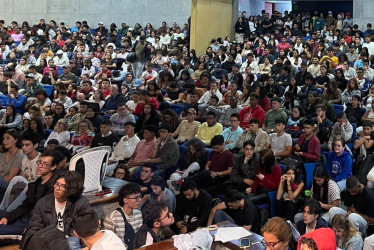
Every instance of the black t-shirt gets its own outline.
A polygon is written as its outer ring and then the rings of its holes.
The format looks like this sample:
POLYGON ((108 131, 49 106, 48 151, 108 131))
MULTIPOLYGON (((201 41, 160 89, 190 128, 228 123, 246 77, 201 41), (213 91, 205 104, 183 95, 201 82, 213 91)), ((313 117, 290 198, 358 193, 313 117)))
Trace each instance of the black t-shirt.
MULTIPOLYGON (((41 83, 44 84, 48 85, 52 85, 52 82, 50 77, 48 76, 50 75, 47 75, 43 76, 41 83)), ((56 81, 58 80, 58 76, 54 75, 53 77, 55 80, 56 81)))
POLYGON ((310 140, 310 139, 308 140, 305 138, 300 146, 300 152, 307 153, 308 151, 308 147, 310 140))
MULTIPOLYGON (((270 19, 268 20, 264 20, 262 23, 263 25, 272 25, 272 21, 270 19)), ((271 32, 272 28, 272 26, 269 28, 264 28, 264 26, 263 27, 263 32, 264 34, 268 32, 271 32)))
POLYGON ((324 85, 324 83, 329 83, 329 79, 330 80, 328 76, 326 75, 324 76, 317 76, 316 79, 316 83, 320 85, 324 85))
POLYGON ((139 184, 139 185, 147 188, 147 191, 141 193, 146 194, 150 194, 152 192, 151 185, 152 181, 147 182, 149 183, 144 183, 141 179, 138 179, 131 181, 138 184, 139 184))
POLYGON ((372 218, 374 218, 374 191, 365 186, 364 187, 363 191, 359 195, 355 196, 350 195, 349 191, 348 193, 347 191, 346 198, 344 204, 346 206, 351 208, 352 204, 357 212, 368 216, 372 218))
POLYGON ((3 95, 7 95, 8 93, 8 86, 5 81, 1 81, 0 84, 0 91, 3 95))
POLYGON ((225 211, 233 220, 234 218, 235 224, 236 224, 240 226, 247 225, 251 225, 251 231, 254 232, 259 232, 259 217, 256 206, 247 198, 244 198, 244 208, 242 209, 238 209, 236 210, 227 208, 225 211))

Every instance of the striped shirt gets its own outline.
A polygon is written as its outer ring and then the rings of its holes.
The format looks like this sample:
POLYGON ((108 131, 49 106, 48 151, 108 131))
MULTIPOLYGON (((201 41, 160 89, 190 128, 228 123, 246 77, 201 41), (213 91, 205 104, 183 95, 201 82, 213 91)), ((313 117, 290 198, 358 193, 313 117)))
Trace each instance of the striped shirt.
MULTIPOLYGON (((125 227, 125 223, 123 218, 120 212, 116 210, 114 210, 114 211, 107 215, 105 219, 104 220, 104 229, 109 230, 113 231, 124 243, 125 227)), ((136 233, 143 223, 142 217, 142 213, 138 210, 134 209, 133 212, 132 216, 127 216, 129 215, 125 214, 127 222, 132 226, 135 232, 136 233)))

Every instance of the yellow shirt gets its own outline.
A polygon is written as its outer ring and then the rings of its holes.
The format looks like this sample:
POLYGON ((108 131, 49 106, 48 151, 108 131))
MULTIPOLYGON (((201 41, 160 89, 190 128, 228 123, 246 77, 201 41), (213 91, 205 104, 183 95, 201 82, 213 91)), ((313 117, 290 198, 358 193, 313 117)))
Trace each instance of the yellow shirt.
POLYGON ((209 145, 213 137, 222 133, 223 129, 222 125, 220 123, 216 123, 214 126, 210 127, 208 126, 207 122, 204 122, 200 127, 196 136, 197 137, 206 144, 209 145))

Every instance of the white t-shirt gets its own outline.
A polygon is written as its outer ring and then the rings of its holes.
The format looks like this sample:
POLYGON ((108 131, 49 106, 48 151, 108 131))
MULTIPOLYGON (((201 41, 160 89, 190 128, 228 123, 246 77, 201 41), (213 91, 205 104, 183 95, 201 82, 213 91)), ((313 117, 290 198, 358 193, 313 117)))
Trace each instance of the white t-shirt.
POLYGON ((102 238, 97 241, 92 247, 91 250, 109 250, 107 249, 114 250, 125 250, 126 248, 122 241, 121 240, 115 233, 110 230, 103 230, 104 234, 102 238))
POLYGON ((290 135, 286 133, 278 137, 277 134, 278 133, 274 133, 270 135, 269 140, 270 145, 273 152, 276 153, 282 152, 286 150, 286 146, 292 146, 292 139, 290 135))
POLYGON ((62 205, 58 203, 58 202, 55 198, 55 209, 57 217, 57 229, 61 230, 59 231, 64 231, 64 223, 63 218, 64 212, 66 205, 66 203, 62 205))
POLYGON ((34 158, 35 159, 29 160, 26 155, 22 160, 21 175, 29 182, 33 182, 39 177, 37 174, 37 163, 35 163, 39 160, 40 156, 41 153, 37 153, 39 154, 34 158))

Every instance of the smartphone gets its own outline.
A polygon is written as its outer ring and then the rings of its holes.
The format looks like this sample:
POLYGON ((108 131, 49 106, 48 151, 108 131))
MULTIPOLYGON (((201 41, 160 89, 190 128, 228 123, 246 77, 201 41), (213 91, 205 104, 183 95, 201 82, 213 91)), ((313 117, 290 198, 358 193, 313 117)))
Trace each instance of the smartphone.
POLYGON ((240 241, 240 248, 249 248, 250 246, 250 239, 248 238, 241 238, 240 241))

